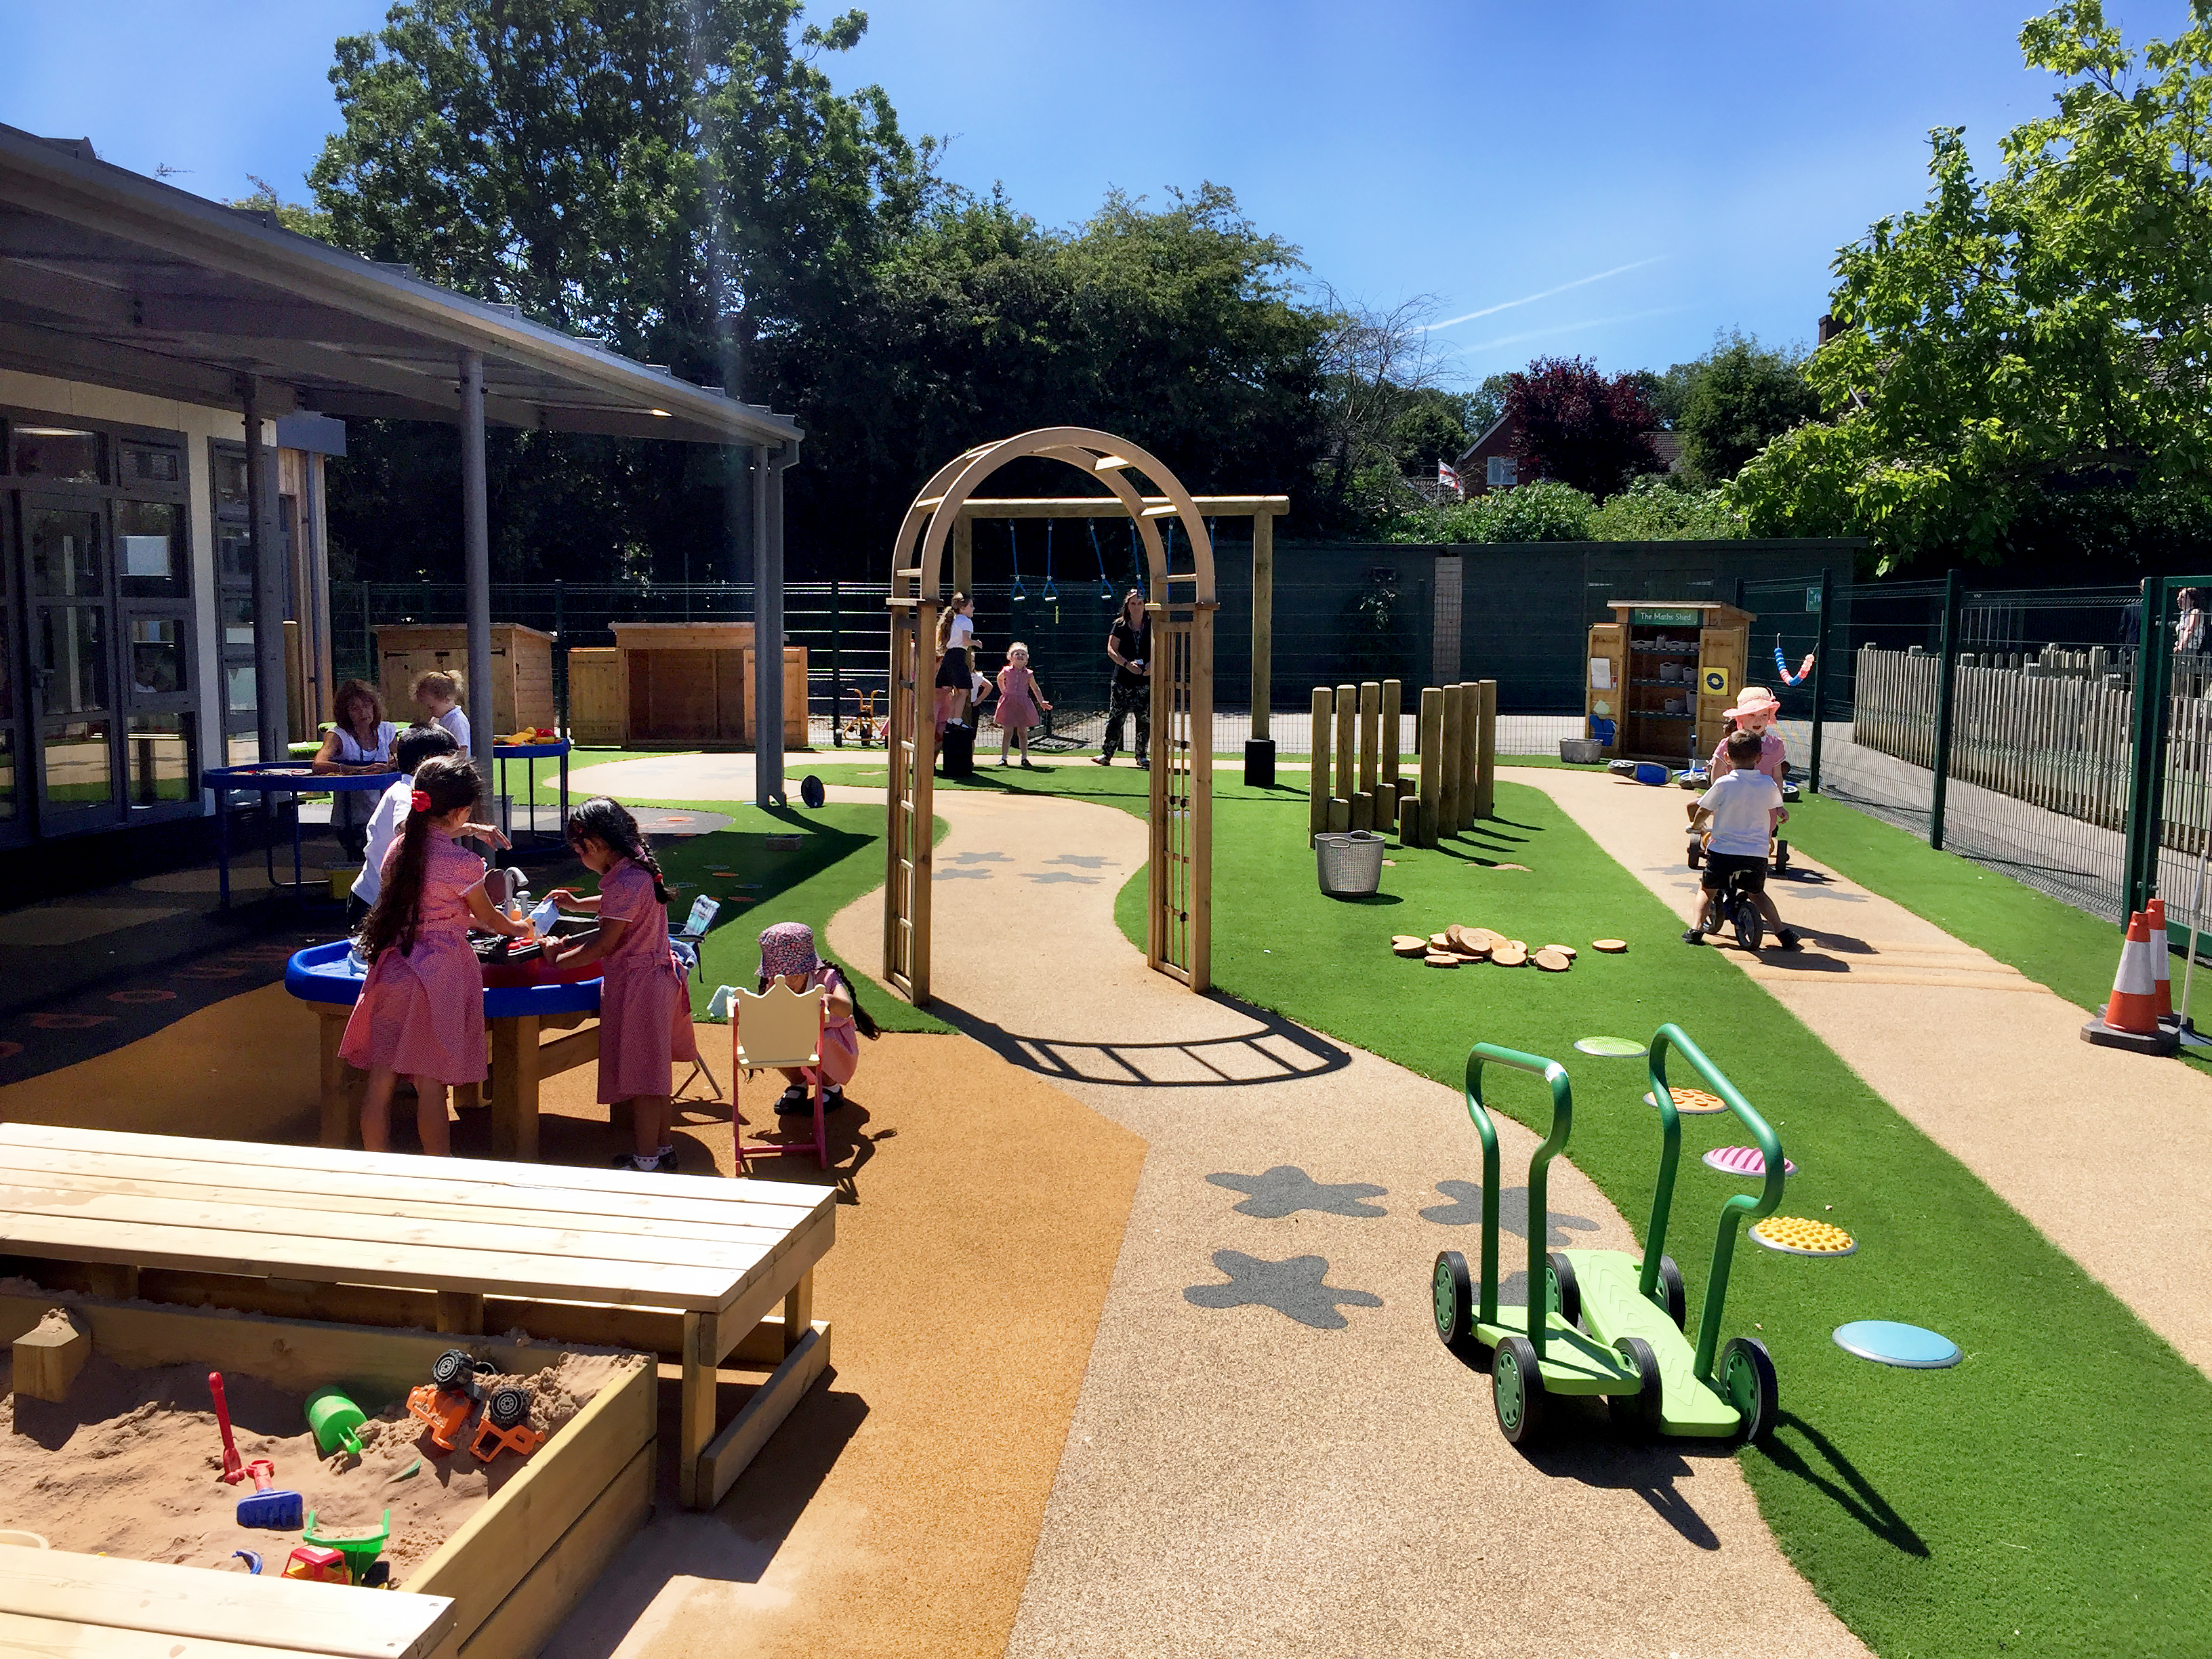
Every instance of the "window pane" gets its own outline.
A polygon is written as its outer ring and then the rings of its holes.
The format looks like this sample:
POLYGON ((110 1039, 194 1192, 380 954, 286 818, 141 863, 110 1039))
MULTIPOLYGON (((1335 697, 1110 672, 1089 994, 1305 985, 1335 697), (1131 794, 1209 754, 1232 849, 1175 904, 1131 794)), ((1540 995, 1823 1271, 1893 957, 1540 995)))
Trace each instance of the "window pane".
POLYGON ((228 763, 232 766, 254 764, 259 759, 259 746, 258 732, 247 731, 231 734, 227 741, 228 763))
POLYGON ((97 546, 98 520, 90 513, 33 507, 24 514, 25 533, 29 558, 32 590, 34 594, 63 597, 100 597, 102 591, 97 546))
POLYGON ((255 666, 252 662, 226 664, 227 707, 233 713, 250 713, 257 708, 255 666))
POLYGON ((127 442, 122 446, 124 484, 150 483, 174 485, 182 483, 182 456, 175 448, 127 442))
POLYGON ((33 666, 39 677, 43 712, 50 715, 81 713, 108 708, 102 609, 90 605, 44 605, 38 607, 38 624, 33 632, 33 666))
POLYGON ((34 425, 15 427, 10 436, 14 471, 21 477, 65 482, 102 483, 102 442, 99 434, 77 428, 34 425))
POLYGON ((186 687, 182 623, 166 618, 133 618, 130 624, 133 691, 144 696, 179 693, 186 687))
POLYGON ((0 822, 13 821, 20 816, 16 758, 14 750, 14 729, 9 727, 0 727, 0 822))
POLYGON ((222 621, 222 641, 227 647, 251 648, 254 643, 254 600, 250 597, 225 597, 219 607, 222 621))
POLYGON ((174 504, 118 501, 116 507, 118 556, 123 593, 140 597, 183 597, 187 591, 182 509, 174 504))
POLYGON ((224 582, 252 585, 255 574, 252 543, 244 531, 223 526, 219 533, 218 560, 219 574, 224 582))
POLYGON ((190 800, 196 792, 187 717, 182 714, 132 715, 127 729, 126 745, 130 799, 132 805, 143 806, 190 800))
POLYGON ((109 803, 114 799, 114 779, 110 747, 110 727, 106 720, 59 722, 48 725, 43 732, 41 750, 42 785, 46 799, 58 805, 88 805, 109 803))
POLYGON ((216 448, 211 450, 210 461, 216 503, 219 508, 234 508, 242 513, 247 503, 247 479, 246 462, 243 452, 216 448))

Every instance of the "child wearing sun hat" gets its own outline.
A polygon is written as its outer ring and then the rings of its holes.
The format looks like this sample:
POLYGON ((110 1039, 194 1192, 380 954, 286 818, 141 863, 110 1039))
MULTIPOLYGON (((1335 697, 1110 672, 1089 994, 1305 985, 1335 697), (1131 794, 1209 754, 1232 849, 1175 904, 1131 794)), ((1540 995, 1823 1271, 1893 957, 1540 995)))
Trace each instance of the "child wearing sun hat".
POLYGON ((833 1110, 843 1105, 843 1088, 857 1070, 860 1035, 873 1040, 880 1034, 874 1021, 860 1005, 838 970, 820 960, 811 928, 803 923, 784 922, 768 927, 759 936, 761 956, 758 990, 764 994, 776 979, 799 993, 819 987, 827 992, 818 1067, 778 1067, 787 1085, 775 1108, 782 1115, 812 1112, 810 1091, 817 1079, 823 1083, 825 1110, 833 1110))
MULTIPOLYGON (((1735 707, 1723 714, 1724 726, 1731 730, 1753 732, 1762 738, 1757 769, 1780 783, 1786 762, 1785 744, 1772 725, 1780 708, 1778 697, 1765 686, 1747 685, 1741 690, 1735 707)), ((1727 730, 1708 763, 1708 775, 1715 782, 1736 767, 1729 752, 1727 730)))

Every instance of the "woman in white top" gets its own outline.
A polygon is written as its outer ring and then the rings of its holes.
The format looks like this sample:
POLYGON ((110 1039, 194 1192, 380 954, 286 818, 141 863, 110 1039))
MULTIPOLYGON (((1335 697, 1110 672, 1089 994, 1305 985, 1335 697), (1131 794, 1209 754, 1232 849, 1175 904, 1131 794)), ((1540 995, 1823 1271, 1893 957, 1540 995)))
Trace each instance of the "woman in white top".
POLYGON ((973 677, 972 650, 974 646, 973 600, 964 593, 956 592, 939 617, 936 641, 939 661, 934 681, 936 690, 935 731, 940 739, 947 726, 958 716, 972 696, 973 677))
MULTIPOLYGON (((385 718, 380 696, 374 687, 356 678, 340 684, 334 699, 335 721, 310 766, 314 773, 363 775, 392 770, 392 752, 397 726, 385 718)), ((367 824, 375 805, 375 797, 368 790, 333 791, 332 830, 346 858, 362 859, 367 824)))

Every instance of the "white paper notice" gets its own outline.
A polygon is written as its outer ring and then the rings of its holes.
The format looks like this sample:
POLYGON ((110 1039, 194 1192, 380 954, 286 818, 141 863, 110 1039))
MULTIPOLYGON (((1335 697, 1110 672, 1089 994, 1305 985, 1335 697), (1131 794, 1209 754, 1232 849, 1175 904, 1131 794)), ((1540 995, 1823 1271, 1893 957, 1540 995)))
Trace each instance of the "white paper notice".
POLYGON ((1594 658, 1589 659, 1590 686, 1596 690, 1608 690, 1613 689, 1613 679, 1610 659, 1607 658, 1594 658))

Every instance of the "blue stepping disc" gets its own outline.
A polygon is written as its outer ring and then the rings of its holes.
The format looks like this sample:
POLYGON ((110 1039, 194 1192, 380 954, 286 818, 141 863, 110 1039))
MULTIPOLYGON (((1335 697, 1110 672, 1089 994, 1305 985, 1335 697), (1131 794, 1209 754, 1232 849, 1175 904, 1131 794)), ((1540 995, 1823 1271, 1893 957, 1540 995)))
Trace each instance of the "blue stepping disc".
POLYGON ((1610 1036, 1590 1036, 1577 1040, 1573 1046, 1579 1052, 1600 1057, 1630 1058, 1643 1057, 1649 1054, 1648 1045, 1632 1039, 1610 1036))
POLYGON ((1942 1369, 1956 1364, 1962 1356, 1957 1345, 1939 1333, 1894 1321, 1851 1321, 1833 1331, 1833 1340, 1846 1352, 1876 1363, 1911 1369, 1942 1369))

